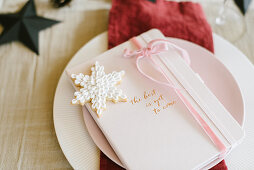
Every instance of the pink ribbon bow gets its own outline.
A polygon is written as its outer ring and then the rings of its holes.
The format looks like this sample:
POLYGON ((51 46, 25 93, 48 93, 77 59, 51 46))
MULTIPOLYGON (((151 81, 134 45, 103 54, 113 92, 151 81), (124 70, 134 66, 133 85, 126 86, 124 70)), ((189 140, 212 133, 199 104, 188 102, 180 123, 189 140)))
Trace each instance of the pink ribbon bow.
MULTIPOLYGON (((190 65, 190 59, 188 53, 183 49, 167 40, 161 39, 155 39, 157 40, 153 40, 148 43, 147 47, 145 47, 135 51, 131 51, 127 49, 124 50, 124 57, 127 57, 125 58, 136 56, 138 60, 144 57, 150 57, 148 56, 159 54, 159 53, 168 51, 171 48, 175 48, 181 55, 187 64, 190 65)), ((137 41, 136 39, 132 39, 133 42, 137 41)), ((139 42, 138 44, 134 44, 136 45, 140 47, 140 46, 139 42)))
MULTIPOLYGON (((124 51, 124 57, 128 58, 136 56, 136 66, 138 70, 142 75, 155 82, 160 84, 168 86, 174 89, 178 89, 173 85, 167 82, 168 83, 160 81, 159 81, 150 76, 143 72, 143 71, 140 67, 139 63, 140 59, 144 58, 145 57, 151 57, 152 55, 156 55, 170 50, 170 48, 174 48, 175 49, 179 52, 181 56, 188 65, 190 65, 190 59, 188 53, 183 49, 167 40, 162 39, 158 39, 150 41, 146 47, 141 48, 141 46, 140 44, 135 37, 130 40, 137 46, 141 49, 133 51, 126 49, 124 51)), ((155 67, 160 70, 162 74, 164 74, 162 70, 160 68, 156 63, 154 63, 155 67)))

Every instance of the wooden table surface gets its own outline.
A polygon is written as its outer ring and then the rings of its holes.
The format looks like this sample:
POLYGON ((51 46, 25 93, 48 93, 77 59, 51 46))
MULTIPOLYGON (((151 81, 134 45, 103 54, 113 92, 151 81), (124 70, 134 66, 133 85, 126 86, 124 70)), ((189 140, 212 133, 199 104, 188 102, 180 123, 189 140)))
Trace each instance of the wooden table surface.
MULTIPOLYGON (((0 169, 72 169, 62 152, 58 143, 55 132, 53 122, 53 103, 54 95, 58 80, 67 63, 78 50, 87 42, 95 36, 107 30, 108 16, 108 12, 111 6, 111 0, 73 0, 71 6, 60 9, 55 9, 51 7, 48 0, 36 0, 37 13, 42 16, 63 21, 60 23, 50 28, 40 32, 40 37, 39 41, 40 47, 40 56, 36 55, 20 43, 15 42, 0 46, 0 130, 0 169)), ((246 28, 244 35, 237 40, 234 44, 254 63, 254 35, 252 31, 254 30, 254 4, 252 3, 249 10, 245 16, 246 28)), ((0 13, 13 12, 21 8, 26 1, 24 0, 0 0, 0 13)))

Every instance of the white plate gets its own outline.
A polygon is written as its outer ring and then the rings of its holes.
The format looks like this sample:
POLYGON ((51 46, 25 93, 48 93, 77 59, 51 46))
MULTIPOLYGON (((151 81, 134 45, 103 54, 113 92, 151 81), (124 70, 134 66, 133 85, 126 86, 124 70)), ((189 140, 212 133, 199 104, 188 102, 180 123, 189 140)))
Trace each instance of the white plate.
MULTIPOLYGON (((79 106, 70 105, 70 101, 73 97, 73 93, 74 91, 66 75, 63 73, 59 81, 55 96, 54 105, 54 121, 56 133, 61 147, 66 157, 74 169, 99 169, 99 151, 96 147, 92 141, 84 124, 81 110, 79 106)), ((67 67, 72 67, 72 66, 85 61, 92 57, 96 56, 101 53, 107 50, 107 34, 106 32, 96 37, 85 45, 79 51, 68 64, 67 67)), ((229 45, 224 40, 215 35, 214 37, 216 45, 217 40, 222 45, 229 45)), ((242 115, 233 115, 241 124, 244 118, 242 109, 242 111, 238 113, 242 115)), ((106 148, 101 148, 108 156, 111 149, 110 147, 106 148)), ((110 157, 117 161, 117 159, 112 157, 112 153, 110 157)), ((222 53, 223 48, 219 49, 222 53)), ((96 136, 93 135, 93 138, 96 139, 96 136)), ((233 51, 238 49, 232 48, 233 51)), ((182 41, 181 39, 176 41, 182 41)))

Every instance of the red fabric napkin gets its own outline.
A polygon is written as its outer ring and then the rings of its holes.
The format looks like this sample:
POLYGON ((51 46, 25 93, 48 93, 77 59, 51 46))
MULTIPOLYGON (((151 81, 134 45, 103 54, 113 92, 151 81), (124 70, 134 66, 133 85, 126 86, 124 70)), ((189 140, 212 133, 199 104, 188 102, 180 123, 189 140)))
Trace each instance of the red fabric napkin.
MULTIPOLYGON (((197 3, 187 2, 174 2, 170 1, 158 0, 154 3, 147 0, 112 0, 112 7, 110 11, 109 17, 108 36, 108 42, 109 48, 111 48, 130 39, 131 38, 151 29, 156 28, 162 31, 165 36, 179 38, 187 40, 195 43, 206 48, 212 52, 214 52, 213 44, 212 31, 209 25, 206 20, 204 13, 201 6, 197 3)), ((101 152, 100 161, 100 170, 124 170, 112 161, 106 156, 101 152)), ((228 170, 224 160, 211 169, 213 170, 228 170)))

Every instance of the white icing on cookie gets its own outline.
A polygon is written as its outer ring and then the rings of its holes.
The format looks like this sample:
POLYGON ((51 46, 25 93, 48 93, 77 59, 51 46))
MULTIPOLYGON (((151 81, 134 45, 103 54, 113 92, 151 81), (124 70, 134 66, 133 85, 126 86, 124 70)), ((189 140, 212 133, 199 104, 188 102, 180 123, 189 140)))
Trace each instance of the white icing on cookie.
POLYGON ((99 65, 100 64, 96 61, 95 65, 91 68, 91 76, 85 75, 81 73, 79 74, 72 74, 71 77, 73 80, 75 85, 79 87, 81 87, 80 90, 75 92, 74 94, 75 98, 72 100, 72 104, 81 104, 82 106, 86 103, 91 101, 92 105, 92 109, 96 111, 98 117, 99 117, 104 109, 106 109, 106 100, 109 100, 114 102, 125 101, 127 100, 127 96, 123 94, 122 90, 119 89, 114 86, 121 81, 122 77, 125 73, 124 71, 116 72, 115 71, 111 73, 107 74, 105 74, 104 69, 104 67, 99 65))

